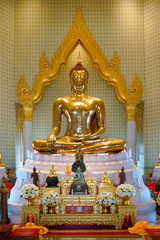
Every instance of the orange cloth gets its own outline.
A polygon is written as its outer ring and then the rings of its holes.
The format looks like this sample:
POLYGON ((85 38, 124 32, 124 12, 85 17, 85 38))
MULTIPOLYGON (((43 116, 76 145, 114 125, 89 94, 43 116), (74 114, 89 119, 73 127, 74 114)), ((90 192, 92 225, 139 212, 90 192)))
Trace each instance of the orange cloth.
POLYGON ((128 231, 132 234, 146 235, 147 234, 146 229, 156 229, 156 227, 151 226, 150 227, 146 221, 139 221, 141 222, 137 222, 132 228, 128 228, 128 231))
POLYGON ((38 228, 39 228, 39 236, 40 234, 39 239, 42 239, 42 235, 46 234, 48 231, 49 230, 45 227, 35 225, 35 223, 31 222, 30 222, 26 223, 27 224, 23 227, 22 228, 22 229, 27 228, 35 228, 33 229, 38 228))

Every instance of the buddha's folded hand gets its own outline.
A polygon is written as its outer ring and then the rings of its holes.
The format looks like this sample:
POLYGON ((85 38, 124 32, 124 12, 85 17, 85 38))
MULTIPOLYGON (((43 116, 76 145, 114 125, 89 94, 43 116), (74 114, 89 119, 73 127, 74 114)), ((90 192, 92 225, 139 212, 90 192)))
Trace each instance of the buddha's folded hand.
POLYGON ((48 137, 47 140, 47 145, 52 143, 53 144, 54 144, 56 140, 56 136, 55 135, 51 133, 48 137))

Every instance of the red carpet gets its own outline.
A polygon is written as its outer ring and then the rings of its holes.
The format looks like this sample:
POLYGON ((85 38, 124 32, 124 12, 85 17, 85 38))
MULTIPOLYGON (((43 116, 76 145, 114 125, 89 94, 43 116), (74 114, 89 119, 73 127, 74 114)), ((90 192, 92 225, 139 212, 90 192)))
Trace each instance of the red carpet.
POLYGON ((130 234, 127 230, 94 230, 51 230, 46 234, 42 236, 46 236, 62 237, 60 236, 66 237, 64 236, 68 237, 71 236, 71 237, 75 236, 79 237, 83 236, 90 237, 94 236, 105 237, 118 237, 138 238, 139 236, 134 234, 130 234))

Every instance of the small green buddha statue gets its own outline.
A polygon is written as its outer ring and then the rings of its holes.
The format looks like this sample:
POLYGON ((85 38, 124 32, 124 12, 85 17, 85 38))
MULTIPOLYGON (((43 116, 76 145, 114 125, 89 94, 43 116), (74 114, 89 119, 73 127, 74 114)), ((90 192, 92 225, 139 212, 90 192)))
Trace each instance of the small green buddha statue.
POLYGON ((87 171, 86 170, 86 167, 83 161, 83 155, 80 150, 79 150, 75 157, 75 161, 72 166, 72 172, 76 173, 75 174, 73 182, 71 185, 70 189, 70 193, 74 192, 72 193, 75 195, 82 195, 86 194, 86 190, 88 194, 88 186, 84 178, 83 172, 87 171))

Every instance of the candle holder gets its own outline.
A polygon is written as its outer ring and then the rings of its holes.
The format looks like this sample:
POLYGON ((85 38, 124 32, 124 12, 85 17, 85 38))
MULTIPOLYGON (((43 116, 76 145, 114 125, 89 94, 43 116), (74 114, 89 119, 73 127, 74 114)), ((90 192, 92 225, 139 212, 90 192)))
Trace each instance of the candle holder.
POLYGON ((86 215, 88 212, 88 207, 86 203, 85 210, 86 215))
POLYGON ((71 214, 75 213, 74 212, 74 207, 72 203, 71 208, 71 214))

